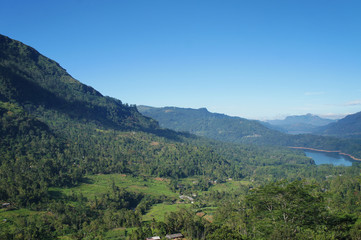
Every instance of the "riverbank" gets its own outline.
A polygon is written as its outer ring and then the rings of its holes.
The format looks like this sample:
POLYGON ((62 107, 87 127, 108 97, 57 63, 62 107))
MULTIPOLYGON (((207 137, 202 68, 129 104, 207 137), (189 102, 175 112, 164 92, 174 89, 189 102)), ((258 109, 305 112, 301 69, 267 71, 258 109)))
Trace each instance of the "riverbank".
POLYGON ((303 147, 293 147, 289 146, 289 148, 295 149, 306 150, 322 152, 331 153, 337 153, 341 155, 346 156, 356 161, 361 161, 361 159, 359 158, 357 158, 349 154, 341 152, 342 151, 334 151, 318 149, 303 147))

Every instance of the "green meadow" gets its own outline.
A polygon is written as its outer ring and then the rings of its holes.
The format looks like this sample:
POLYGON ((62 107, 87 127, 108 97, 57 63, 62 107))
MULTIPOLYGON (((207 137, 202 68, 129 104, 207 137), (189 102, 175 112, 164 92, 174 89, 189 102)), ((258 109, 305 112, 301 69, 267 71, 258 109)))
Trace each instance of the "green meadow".
POLYGON ((50 188, 51 193, 55 195, 60 194, 69 195, 73 193, 81 194, 86 197, 93 200, 95 196, 99 196, 107 193, 111 189, 113 182, 118 187, 123 188, 128 191, 133 192, 140 193, 157 197, 162 196, 166 196, 172 198, 177 198, 178 194, 171 191, 169 188, 167 179, 153 178, 141 178, 129 176, 122 174, 99 174, 95 175, 88 175, 84 182, 75 187, 69 188, 50 188))
POLYGON ((230 192, 234 192, 238 190, 242 187, 247 187, 252 185, 253 184, 249 181, 235 181, 231 180, 226 182, 213 185, 209 190, 212 191, 218 191, 223 192, 221 191, 230 192))
POLYGON ((158 221, 164 221, 164 219, 165 215, 171 212, 175 212, 178 211, 183 208, 189 208, 193 205, 191 204, 174 204, 160 203, 162 204, 157 204, 153 205, 149 211, 143 216, 143 221, 151 221, 153 218, 158 221))

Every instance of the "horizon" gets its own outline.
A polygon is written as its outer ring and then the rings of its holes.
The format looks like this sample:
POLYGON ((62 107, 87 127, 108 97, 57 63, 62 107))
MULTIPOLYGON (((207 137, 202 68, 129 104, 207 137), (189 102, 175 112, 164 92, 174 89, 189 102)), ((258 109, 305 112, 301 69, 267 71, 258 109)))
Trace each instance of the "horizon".
POLYGON ((254 1, 250 2, 188 1, 177 2, 161 1, 110 1, 105 3, 96 1, 68 1, 57 2, 39 1, 35 3, 16 0, 4 3, 0 13, 0 33, 32 47, 57 62, 79 81, 94 88, 103 94, 119 99, 125 103, 157 107, 174 106, 184 108, 206 108, 210 111, 250 119, 264 120, 283 119, 288 116, 311 114, 325 118, 336 119, 361 111, 361 88, 359 81, 361 74, 361 48, 359 44, 361 37, 361 16, 358 12, 361 2, 350 0, 347 4, 336 1, 305 1, 298 3, 286 1, 254 1))
MULTIPOLYGON (((336 116, 334 114, 331 118, 327 115, 320 115, 309 113, 305 113, 307 114, 297 115, 293 115, 279 116, 279 118, 269 119, 255 119, 247 118, 245 119, 252 120, 266 121, 280 120, 284 120, 288 117, 299 117, 309 115, 317 116, 324 119, 335 120, 339 120, 347 116, 348 115, 355 114, 353 113, 344 115, 340 115, 336 116)), ((175 106, 158 106, 140 105, 136 105, 136 107, 140 107, 139 106, 143 107, 158 108, 172 108, 191 109, 198 110, 202 109, 206 109, 208 112, 218 114, 223 114, 232 117, 236 117, 245 118, 241 116, 239 116, 229 115, 225 113, 211 111, 207 108, 206 107, 194 108, 190 108, 175 106)))

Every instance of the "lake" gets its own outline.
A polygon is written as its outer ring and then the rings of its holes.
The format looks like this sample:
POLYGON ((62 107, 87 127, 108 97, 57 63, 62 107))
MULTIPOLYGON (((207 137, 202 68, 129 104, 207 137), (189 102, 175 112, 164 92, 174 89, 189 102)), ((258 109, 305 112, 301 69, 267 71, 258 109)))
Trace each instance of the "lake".
POLYGON ((352 166, 352 162, 356 162, 355 161, 345 156, 341 155, 337 153, 331 153, 312 151, 304 151, 306 155, 306 156, 310 157, 314 160, 316 165, 327 164, 331 164, 335 166, 342 166, 340 165, 347 166, 352 166))

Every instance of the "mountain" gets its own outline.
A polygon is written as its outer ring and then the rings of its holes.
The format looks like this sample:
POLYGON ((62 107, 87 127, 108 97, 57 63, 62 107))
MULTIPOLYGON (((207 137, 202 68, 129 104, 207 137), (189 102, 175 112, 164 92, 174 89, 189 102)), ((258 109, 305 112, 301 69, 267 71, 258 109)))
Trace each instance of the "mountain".
MULTIPOLYGON (((252 144, 267 146, 303 147, 333 151, 341 151, 352 155, 356 157, 361 157, 361 146, 359 141, 341 139, 331 136, 321 136, 309 134, 300 134, 292 135, 273 130, 266 127, 258 121, 253 121, 238 117, 233 117, 217 113, 212 113, 204 108, 197 109, 170 107, 158 108, 146 106, 138 106, 138 109, 141 113, 158 121, 161 126, 180 131, 184 131, 225 142, 252 144)), ((300 119, 306 119, 313 120, 314 124, 321 124, 327 121, 323 120, 316 116, 307 115, 303 117, 289 117, 290 121, 294 122, 301 121, 300 119)))
POLYGON ((305 114, 307 115, 289 116, 287 117, 283 120, 269 120, 265 122, 269 124, 283 130, 285 132, 292 134, 311 133, 318 129, 320 127, 335 122, 336 120, 327 119, 319 117, 320 116, 309 114, 305 114))
POLYGON ((248 142, 252 139, 257 139, 272 136, 278 136, 282 135, 278 131, 272 130, 264 126, 257 121, 247 119, 238 117, 233 117, 222 114, 209 112, 206 108, 195 109, 171 107, 157 108, 146 106, 138 106, 138 110, 143 114, 149 117, 156 119, 162 127, 169 128, 178 131, 184 131, 201 136, 203 136, 222 141, 228 142, 239 143, 248 142))
POLYGON ((134 128, 139 129, 152 129, 157 128, 157 123, 151 119, 145 117, 138 112, 135 107, 130 107, 124 104, 120 101, 109 97, 105 97, 93 88, 85 85, 76 80, 72 77, 56 62, 42 55, 34 49, 19 42, 2 35, 0 35, 0 100, 5 101, 15 101, 21 105, 30 112, 41 117, 45 111, 55 111, 75 121, 90 121, 97 125, 103 125, 120 129, 134 128))
MULTIPOLYGON (((266 168, 271 165, 287 165, 304 166, 310 164, 309 159, 286 149, 262 149, 255 147, 225 144, 200 138, 188 133, 181 133, 160 127, 158 122, 141 114, 135 106, 129 106, 116 99, 104 96, 93 88, 85 85, 72 77, 56 62, 42 55, 34 49, 16 40, 0 35, 0 201, 8 201, 21 206, 27 206, 49 200, 49 187, 71 187, 83 181, 84 176, 98 174, 111 174, 120 173, 148 177, 152 176, 176 179, 194 176, 205 176, 209 179, 225 179, 230 178, 239 179, 256 173, 256 168, 266 168), (272 158, 268 157, 269 151, 273 152, 272 158)), ((268 130, 259 123, 239 118, 232 118, 219 114, 212 114, 202 108, 197 114, 208 118, 213 115, 213 120, 209 127, 204 121, 206 129, 218 125, 218 135, 224 138, 228 135, 235 138, 240 136, 245 139, 258 138, 260 134, 266 134, 268 130), (235 128, 239 125, 243 126, 241 132, 235 128)))
POLYGON ((327 125, 323 127, 318 129, 315 133, 329 136, 333 136, 347 138, 361 138, 361 112, 357 112, 357 113, 349 115, 342 119, 338 120, 338 121, 327 125))
POLYGON ((20 206, 26 206, 49 198, 47 190, 49 186, 73 186, 83 179, 85 174, 97 174, 122 173, 140 175, 178 178, 202 173, 210 176, 221 175, 230 171, 233 164, 225 164, 229 161, 218 154, 208 145, 198 142, 196 146, 190 143, 196 137, 160 128, 156 121, 139 113, 135 106, 129 106, 116 99, 104 96, 93 88, 85 85, 72 77, 56 62, 42 55, 34 49, 16 40, 0 35, 0 191, 0 201, 11 201, 20 206), (173 166, 183 166, 178 169, 173 166))
MULTIPOLYGON (((326 205, 319 208, 320 195, 323 191, 309 187, 309 182, 318 182, 331 174, 348 177, 354 180, 354 185, 345 183, 339 196, 354 196, 351 202, 357 202, 360 196, 355 194, 359 188, 359 167, 349 172, 344 168, 316 167, 312 160, 295 151, 273 145, 289 141, 288 135, 269 130, 256 121, 210 113, 205 109, 186 111, 184 115, 193 114, 189 117, 176 114, 172 120, 182 124, 177 118, 194 120, 194 129, 199 128, 198 121, 205 125, 204 134, 216 127, 215 137, 224 138, 228 135, 236 142, 237 137, 246 142, 259 140, 271 142, 273 146, 265 147, 218 142, 161 128, 156 121, 139 113, 136 107, 124 104, 119 100, 104 96, 94 89, 74 79, 58 64, 25 44, 0 35, 0 196, 1 210, 0 239, 145 239, 155 234, 164 237, 168 234, 180 232, 188 239, 250 239, 271 236, 266 230, 263 235, 257 235, 264 226, 271 226, 273 239, 283 239, 279 232, 294 232, 285 238, 305 239, 304 235, 294 235, 300 229, 313 238, 320 238, 326 234, 348 238, 345 234, 336 235, 333 230, 340 229, 336 223, 342 223, 357 234, 358 225, 354 226, 356 205, 349 205, 351 216, 345 215, 343 204, 338 218, 323 214, 329 221, 314 217, 315 208, 326 209, 326 205), (279 198, 288 205, 293 203, 291 218, 301 215, 308 221, 289 228, 279 228, 285 224, 283 211, 278 208, 279 198), (306 187, 301 183, 274 182, 281 179, 305 179, 306 187), (320 229, 328 229, 314 236, 313 222, 323 224, 320 229), (269 210, 263 207, 270 199, 276 215, 270 215, 269 210), (159 205, 167 213, 164 219, 158 217, 159 205), (244 232, 248 232, 249 236, 241 234, 237 223, 241 223, 244 232), (195 204, 181 204, 193 198, 195 204), (264 187, 257 187, 268 182, 273 184, 264 187), (309 194, 316 193, 317 199, 309 194), (350 191, 345 193, 346 186, 350 191)), ((315 142, 314 135, 301 138, 311 145, 315 142)), ((329 137, 318 137, 320 144, 324 144, 329 137)), ((324 187, 341 185, 327 182, 324 187)), ((327 198, 327 209, 333 206, 327 198)), ((336 195, 331 199, 343 199, 336 195)))

